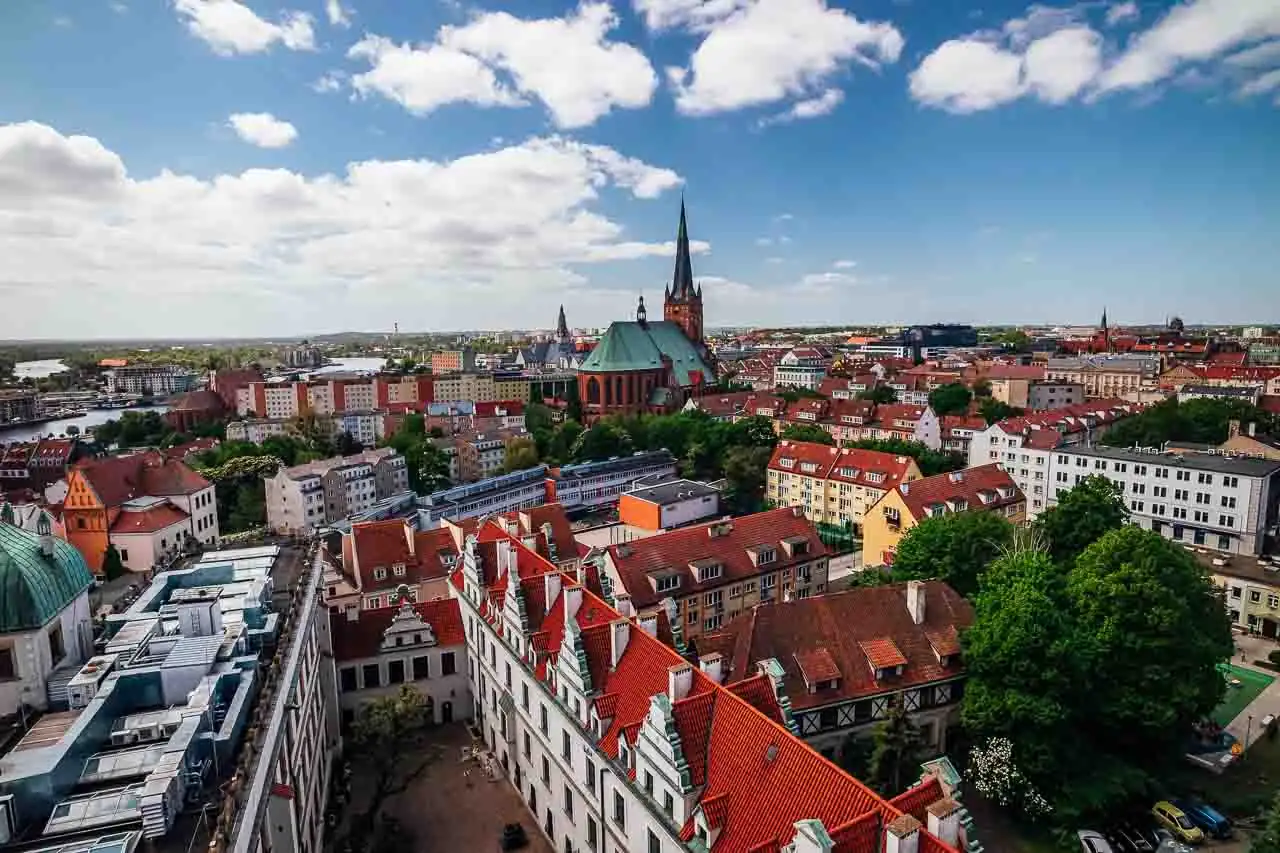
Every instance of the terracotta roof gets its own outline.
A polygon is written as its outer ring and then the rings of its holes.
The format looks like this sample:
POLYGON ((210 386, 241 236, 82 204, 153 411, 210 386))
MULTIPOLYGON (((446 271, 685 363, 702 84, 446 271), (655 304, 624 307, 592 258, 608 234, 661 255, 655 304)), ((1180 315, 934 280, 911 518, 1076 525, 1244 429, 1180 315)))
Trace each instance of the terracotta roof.
POLYGON ((878 423, 886 424, 896 420, 919 421, 924 415, 929 407, 906 404, 884 404, 876 407, 876 419, 878 423))
POLYGON ((544 524, 550 524, 551 542, 555 547, 555 562, 562 562, 578 558, 579 554, 576 539, 573 534, 571 525, 562 504, 552 503, 504 514, 502 518, 516 524, 516 535, 522 539, 527 536, 534 537, 536 553, 551 560, 551 554, 543 527, 544 524))
POLYGON ((941 505, 944 512, 991 509, 1025 501, 1025 496, 1009 474, 996 463, 940 474, 898 485, 895 489, 914 518, 919 520, 929 516, 931 508, 941 505), (1001 487, 1011 491, 1005 497, 999 493, 1001 487))
POLYGON ((182 460, 192 454, 214 449, 220 445, 220 440, 214 437, 205 437, 168 448, 163 451, 167 458, 182 460))
POLYGON ((987 424, 984 418, 965 415, 946 415, 940 418, 941 427, 945 435, 956 429, 980 432, 986 429, 987 424))
POLYGON ((1248 357, 1247 351, 1242 351, 1238 352, 1216 352, 1209 356, 1208 360, 1211 365, 1221 365, 1244 366, 1248 357))
POLYGON ((42 439, 37 442, 31 457, 33 462, 36 459, 46 460, 55 459, 64 461, 68 459, 72 453, 77 442, 73 439, 42 439))
POLYGON ((83 475, 99 498, 108 507, 117 507, 130 500, 145 496, 169 496, 190 495, 208 488, 212 485, 182 461, 167 458, 157 450, 88 460, 77 464, 76 469, 83 475))
MULTIPOLYGON (((721 631, 694 639, 701 654, 711 649, 727 650, 725 667, 729 683, 753 675, 758 661, 774 658, 785 671, 784 688, 794 709, 805 709, 948 679, 964 674, 961 664, 954 659, 943 667, 929 637, 954 638, 973 621, 972 607, 942 581, 924 581, 923 586, 925 606, 924 623, 916 626, 907 607, 907 584, 846 590, 806 599, 760 605, 726 624, 721 631), (809 691, 818 680, 807 680, 800 660, 819 649, 829 656, 840 677, 835 686, 809 691), (876 681, 868 657, 875 656, 881 666, 906 665, 902 675, 876 681)), ((944 654, 953 655, 957 652, 940 650, 944 654)))
MULTIPOLYGON (((338 662, 377 656, 385 633, 399 611, 398 605, 380 608, 359 610, 357 620, 350 620, 345 612, 331 611, 330 624, 335 658, 338 662)), ((421 619, 431 626, 438 647, 465 646, 465 633, 458 601, 452 597, 415 603, 413 608, 421 619)))
POLYGON ((977 379, 985 378, 989 380, 1013 380, 1017 379, 1034 380, 1041 380, 1045 378, 1045 367, 1041 365, 1025 365, 993 364, 988 367, 979 369, 977 379))
POLYGON ((794 652, 793 656, 806 682, 811 685, 838 679, 840 675, 840 670, 834 659, 824 646, 816 649, 798 651, 794 652))
POLYGON ((474 412, 477 417, 517 416, 524 414, 524 402, 516 400, 504 400, 506 401, 476 402, 474 412))
POLYGON ((927 808, 945 797, 941 785, 936 776, 930 776, 923 783, 913 787, 891 799, 890 803, 903 812, 911 815, 922 823, 927 825, 927 808))
POLYGON ((1280 367, 1271 367, 1220 365, 1214 364, 1203 368, 1201 372, 1206 379, 1212 379, 1242 382, 1255 382, 1261 384, 1280 376, 1280 367))
POLYGON ((225 405, 221 397, 212 390, 199 390, 178 395, 169 405, 169 411, 192 411, 210 413, 219 413, 225 409, 225 405))
POLYGON ((823 479, 831 479, 886 491, 909 477, 915 462, 909 457, 859 448, 841 448, 810 442, 784 440, 779 442, 767 468, 776 471, 823 479), (784 464, 791 459, 791 465, 784 464))
POLYGON ((876 407, 872 401, 853 399, 839 399, 831 401, 829 417, 832 424, 843 426, 859 426, 869 424, 874 418, 876 407), (854 421, 845 421, 851 417, 854 421))
POLYGON ((111 525, 111 532, 118 534, 131 534, 156 533, 173 525, 188 522, 189 515, 177 507, 166 502, 140 510, 123 509, 111 525))
POLYGON ((825 399, 809 398, 803 398, 789 405, 782 419, 791 423, 811 423, 815 424, 819 421, 826 419, 829 413, 831 401, 825 399))
MULTIPOLYGON (((418 532, 405 518, 354 523, 345 538, 349 540, 353 558, 346 566, 358 580, 362 591, 393 588, 403 583, 417 584, 427 580, 445 577, 457 559, 458 553, 451 534, 445 527, 418 532), (375 568, 385 568, 388 574, 381 581, 373 579, 375 568), (405 574, 397 577, 393 571, 394 564, 405 565, 405 574)), ((344 544, 344 555, 348 551, 344 544)))
POLYGON ((744 579, 812 560, 828 553, 812 523, 796 508, 785 507, 724 521, 715 521, 672 531, 632 542, 608 547, 608 554, 624 588, 638 609, 656 604, 670 594, 656 592, 656 581, 650 581, 651 572, 675 573, 680 579, 676 595, 713 589, 744 579), (689 564, 702 561, 715 561, 722 567, 719 576, 699 584, 689 564), (774 548, 775 558, 766 565, 756 567, 748 550, 760 546, 774 548), (805 552, 789 558, 781 541, 791 537, 802 537, 808 545, 805 552))

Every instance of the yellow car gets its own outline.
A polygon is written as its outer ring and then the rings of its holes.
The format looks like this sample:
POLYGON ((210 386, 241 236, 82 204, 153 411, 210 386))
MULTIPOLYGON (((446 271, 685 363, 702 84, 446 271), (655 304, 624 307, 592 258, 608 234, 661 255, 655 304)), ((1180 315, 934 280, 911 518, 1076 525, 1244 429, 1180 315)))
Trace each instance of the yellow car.
POLYGON ((1152 813, 1159 824, 1171 831, 1175 837, 1184 842, 1195 844, 1203 842, 1204 835, 1201 829, 1195 826, 1189 818, 1183 811, 1167 801, 1160 801, 1153 806, 1152 813))

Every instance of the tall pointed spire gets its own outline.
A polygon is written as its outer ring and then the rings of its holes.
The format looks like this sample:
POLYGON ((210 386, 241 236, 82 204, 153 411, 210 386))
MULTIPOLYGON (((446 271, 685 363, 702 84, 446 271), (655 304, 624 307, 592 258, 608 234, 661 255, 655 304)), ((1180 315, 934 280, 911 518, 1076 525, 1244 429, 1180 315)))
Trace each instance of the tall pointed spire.
POLYGON ((569 339, 569 332, 563 304, 561 304, 559 310, 556 333, 557 338, 563 341, 569 339))
POLYGON ((694 287, 687 228, 686 214, 684 200, 682 195, 681 201, 679 227, 678 231, 675 266, 670 297, 676 301, 685 301, 694 296, 694 287))

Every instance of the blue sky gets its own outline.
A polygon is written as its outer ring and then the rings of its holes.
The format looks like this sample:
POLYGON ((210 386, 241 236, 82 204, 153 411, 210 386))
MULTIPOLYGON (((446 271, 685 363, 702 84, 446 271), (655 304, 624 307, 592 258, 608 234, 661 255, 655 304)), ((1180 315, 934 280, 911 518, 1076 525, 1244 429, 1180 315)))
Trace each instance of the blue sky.
POLYGON ((1114 321, 1280 322, 1280 4, 1273 0, 942 4, 920 0, 618 0, 607 2, 416 0, 8 0, 0 10, 0 258, 0 337, 306 334, 347 329, 549 328, 562 301, 572 326, 597 326, 629 315, 640 292, 656 304, 669 271, 680 192, 686 196, 710 324, 1094 321, 1105 303, 1114 321))

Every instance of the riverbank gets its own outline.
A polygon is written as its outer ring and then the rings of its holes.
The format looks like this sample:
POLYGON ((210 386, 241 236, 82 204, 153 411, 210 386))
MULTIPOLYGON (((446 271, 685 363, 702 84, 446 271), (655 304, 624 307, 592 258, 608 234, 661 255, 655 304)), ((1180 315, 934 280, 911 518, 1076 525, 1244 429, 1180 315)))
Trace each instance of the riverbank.
POLYGON ((75 416, 61 418, 37 424, 29 424, 22 426, 0 426, 0 443, 35 441, 42 438, 57 438, 66 436, 66 430, 70 427, 76 427, 81 435, 90 432, 95 427, 112 420, 118 420, 124 411, 165 413, 168 407, 162 404, 128 409, 98 409, 88 410, 75 416))

